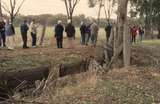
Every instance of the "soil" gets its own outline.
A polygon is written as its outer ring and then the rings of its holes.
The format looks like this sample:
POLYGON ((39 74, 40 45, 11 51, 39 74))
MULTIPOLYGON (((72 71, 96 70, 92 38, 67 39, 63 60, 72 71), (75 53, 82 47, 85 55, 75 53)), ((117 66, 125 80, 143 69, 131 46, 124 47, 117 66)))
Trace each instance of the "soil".
MULTIPOLYGON (((44 92, 38 97, 27 97, 25 102, 30 101, 40 102, 43 104, 51 104, 55 101, 55 104, 97 104, 152 104, 159 104, 160 100, 159 95, 160 97, 160 69, 159 71, 160 66, 159 62, 160 58, 160 46, 156 45, 146 45, 142 44, 142 45, 133 46, 132 51, 132 65, 127 68, 118 69, 114 69, 102 75, 91 73, 93 72, 88 72, 81 74, 68 76, 64 77, 62 82, 66 82, 60 86, 53 86, 53 88, 48 88, 48 91, 44 92)), ((13 51, 5 50, 0 51, 0 67, 1 71, 14 71, 18 69, 22 70, 30 68, 37 67, 45 65, 52 63, 53 65, 69 63, 73 64, 78 61, 79 58, 85 57, 96 56, 97 60, 101 60, 103 51, 101 46, 94 48, 89 46, 85 47, 78 46, 77 48, 73 49, 58 49, 51 47, 46 47, 32 48, 25 50, 21 49, 17 49, 13 51)), ((26 104, 28 103, 23 103, 26 104)))

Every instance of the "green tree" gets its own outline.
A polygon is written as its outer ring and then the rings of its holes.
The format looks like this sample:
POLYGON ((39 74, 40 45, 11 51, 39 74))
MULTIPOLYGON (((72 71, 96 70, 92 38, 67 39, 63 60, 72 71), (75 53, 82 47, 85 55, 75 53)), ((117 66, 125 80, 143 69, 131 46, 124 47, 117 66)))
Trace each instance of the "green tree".
POLYGON ((137 14, 141 17, 144 17, 145 19, 145 34, 146 38, 152 38, 153 34, 153 30, 154 24, 153 25, 154 21, 153 23, 155 16, 156 11, 155 13, 155 11, 159 8, 156 8, 160 6, 160 5, 155 8, 155 5, 160 1, 158 0, 131 0, 132 7, 133 6, 135 6, 137 14))

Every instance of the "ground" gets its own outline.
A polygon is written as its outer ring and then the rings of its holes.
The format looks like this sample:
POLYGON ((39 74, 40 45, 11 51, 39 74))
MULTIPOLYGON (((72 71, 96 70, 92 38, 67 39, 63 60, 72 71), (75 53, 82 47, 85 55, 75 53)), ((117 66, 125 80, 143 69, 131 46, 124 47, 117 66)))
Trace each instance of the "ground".
MULTIPOLYGON (((39 96, 33 99, 35 101, 49 104, 53 104, 54 101, 57 104, 159 104, 160 102, 160 69, 159 71, 160 66, 159 61, 160 63, 160 41, 158 40, 150 41, 146 41, 133 45, 132 50, 132 64, 130 67, 119 69, 114 69, 104 74, 98 74, 94 72, 86 72, 86 73, 69 76, 63 78, 59 80, 65 80, 65 84, 56 88, 55 86, 49 87, 48 91, 44 92, 39 96)), ((100 57, 102 54, 102 46, 100 45, 104 43, 100 41, 96 48, 89 46, 79 46, 79 39, 77 39, 76 44, 76 49, 67 49, 67 42, 66 38, 64 44, 65 49, 58 49, 55 47, 55 43, 50 44, 48 41, 44 46, 36 48, 25 49, 27 50, 22 49, 18 46, 15 50, 11 50, 1 49, 0 52, 0 71, 9 71, 30 69, 36 67, 41 67, 41 66, 53 64, 53 66, 58 64, 65 63, 72 63, 77 62, 79 58, 93 56, 100 57), (48 46, 45 45, 48 44, 48 46)))

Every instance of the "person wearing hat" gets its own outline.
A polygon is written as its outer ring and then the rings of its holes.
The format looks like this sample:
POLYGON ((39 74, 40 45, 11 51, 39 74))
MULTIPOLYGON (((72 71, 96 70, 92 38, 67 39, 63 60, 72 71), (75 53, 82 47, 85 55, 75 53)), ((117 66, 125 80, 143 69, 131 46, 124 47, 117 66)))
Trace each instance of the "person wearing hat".
POLYGON ((68 38, 69 48, 74 48, 74 44, 75 32, 75 28, 71 21, 72 20, 68 20, 68 23, 66 27, 65 26, 65 31, 67 35, 68 38))
POLYGON ((60 19, 55 27, 55 36, 57 43, 57 48, 63 48, 63 34, 64 28, 62 24, 62 21, 60 19))

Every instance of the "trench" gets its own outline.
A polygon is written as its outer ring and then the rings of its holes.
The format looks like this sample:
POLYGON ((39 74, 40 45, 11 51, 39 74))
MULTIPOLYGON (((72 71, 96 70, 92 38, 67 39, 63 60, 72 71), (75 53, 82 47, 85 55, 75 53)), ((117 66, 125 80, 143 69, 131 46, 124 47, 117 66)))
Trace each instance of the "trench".
MULTIPOLYGON (((21 71, 7 72, 0 72, 0 80, 1 78, 0 85, 0 102, 9 99, 9 96, 13 96, 14 95, 14 91, 22 92, 24 90, 31 89, 36 87, 35 83, 37 80, 42 81, 43 79, 47 79, 52 68, 50 67, 52 66, 44 66, 33 69, 30 69, 21 71)), ((73 64, 67 64, 67 63, 59 65, 59 69, 58 67, 59 72, 58 76, 59 78, 64 77, 68 75, 70 75, 82 73, 87 71, 88 69, 89 64, 90 60, 91 59, 88 58, 84 59, 79 59, 81 60, 73 64)))

